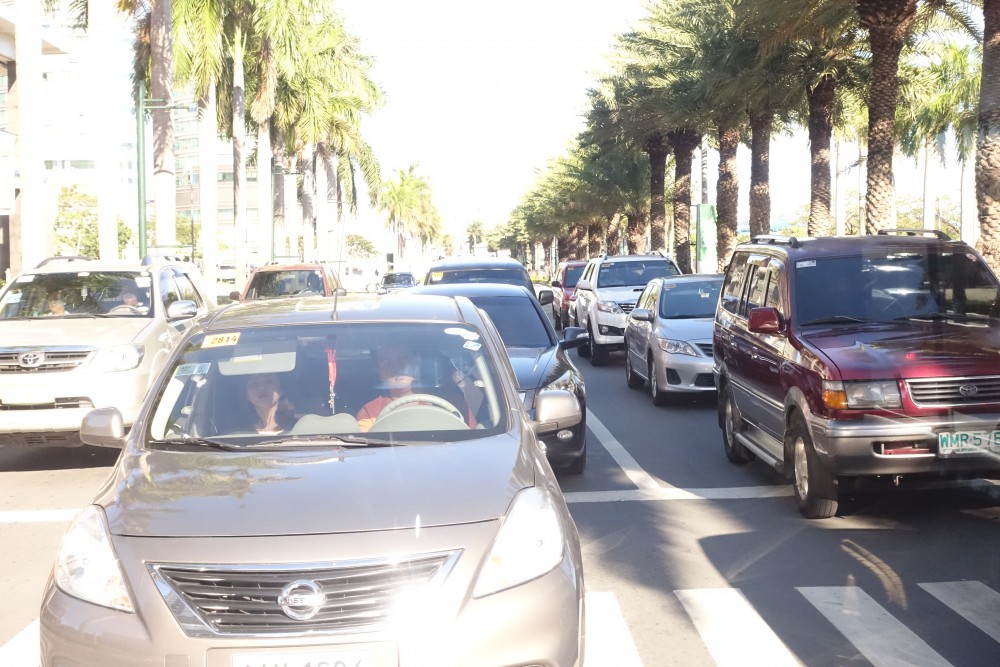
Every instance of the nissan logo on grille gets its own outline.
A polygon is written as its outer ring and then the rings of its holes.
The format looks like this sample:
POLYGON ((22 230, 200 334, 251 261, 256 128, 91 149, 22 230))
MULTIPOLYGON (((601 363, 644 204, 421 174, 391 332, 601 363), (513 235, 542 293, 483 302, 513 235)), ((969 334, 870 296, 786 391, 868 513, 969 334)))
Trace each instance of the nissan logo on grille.
POLYGON ((295 620, 308 620, 315 616, 321 609, 325 600, 325 594, 316 582, 309 580, 296 580, 284 586, 277 600, 284 614, 295 620))
POLYGON ((44 352, 39 351, 23 352, 18 358, 18 363, 21 368, 37 368, 44 362, 45 358, 44 352))
POLYGON ((959 387, 959 393, 964 397, 968 398, 975 397, 978 393, 978 387, 973 384, 966 384, 959 387))

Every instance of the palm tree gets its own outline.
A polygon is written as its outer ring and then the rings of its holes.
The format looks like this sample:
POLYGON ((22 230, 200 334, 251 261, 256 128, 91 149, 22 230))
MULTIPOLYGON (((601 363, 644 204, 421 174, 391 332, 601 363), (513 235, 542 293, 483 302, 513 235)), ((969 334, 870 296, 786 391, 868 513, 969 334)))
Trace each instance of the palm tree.
POLYGON ((426 179, 416 173, 417 164, 412 164, 405 170, 397 170, 395 179, 384 184, 380 202, 381 209, 386 215, 386 226, 397 235, 397 253, 394 260, 400 261, 404 254, 406 236, 413 233, 421 219, 432 210, 430 186, 426 179))
POLYGON ((484 228, 483 223, 477 220, 472 222, 467 226, 465 231, 468 239, 470 254, 475 254, 475 246, 484 239, 484 228))
POLYGON ((976 159, 976 193, 980 224, 980 236, 977 247, 994 269, 1000 269, 1000 88, 997 84, 1000 79, 1000 42, 997 38, 1000 33, 1000 0, 985 0, 983 4, 984 20, 984 34, 981 87, 978 120, 978 135, 976 159))

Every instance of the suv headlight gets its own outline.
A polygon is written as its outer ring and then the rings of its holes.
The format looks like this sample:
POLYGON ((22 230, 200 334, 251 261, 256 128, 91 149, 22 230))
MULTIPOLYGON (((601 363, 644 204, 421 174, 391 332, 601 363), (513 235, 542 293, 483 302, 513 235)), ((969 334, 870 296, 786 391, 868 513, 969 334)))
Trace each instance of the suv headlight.
POLYGON ((698 356, 698 352, 689 344, 683 341, 668 339, 657 339, 658 345, 660 349, 668 353, 677 354, 681 354, 693 356, 698 356))
POLYGON ((823 381, 823 392, 824 402, 828 407, 836 409, 873 409, 900 408, 902 404, 898 383, 894 380, 882 381, 847 382, 823 381))
POLYGON ((99 349, 90 362, 90 368, 98 372, 110 372, 130 370, 139 366, 144 356, 144 346, 140 344, 128 344, 99 349))
POLYGON ((597 310, 606 313, 624 314, 624 311, 620 307, 617 302, 611 301, 598 301, 596 305, 597 310))
POLYGON ((120 566, 111 544, 104 512, 98 506, 90 506, 78 514, 63 538, 57 556, 54 575, 56 585, 68 595, 102 606, 133 613, 134 608, 126 587, 120 566))
POLYGON ((538 488, 534 487, 522 491, 516 496, 500 529, 473 591, 473 597, 479 598, 513 587, 541 576, 555 568, 562 561, 564 536, 556 510, 548 493, 538 488))

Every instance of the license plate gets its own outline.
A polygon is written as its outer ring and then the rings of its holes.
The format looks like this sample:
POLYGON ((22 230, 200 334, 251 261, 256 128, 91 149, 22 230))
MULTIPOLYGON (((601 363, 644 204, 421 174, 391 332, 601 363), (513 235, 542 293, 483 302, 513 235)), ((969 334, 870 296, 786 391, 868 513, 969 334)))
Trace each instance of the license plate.
POLYGON ((343 651, 320 651, 285 653, 259 652, 236 654, 232 656, 232 667, 372 667, 373 664, 369 650, 345 650, 343 651))
POLYGON ((993 453, 1000 453, 1000 431, 969 431, 950 433, 938 433, 938 455, 944 457, 958 455, 993 453))

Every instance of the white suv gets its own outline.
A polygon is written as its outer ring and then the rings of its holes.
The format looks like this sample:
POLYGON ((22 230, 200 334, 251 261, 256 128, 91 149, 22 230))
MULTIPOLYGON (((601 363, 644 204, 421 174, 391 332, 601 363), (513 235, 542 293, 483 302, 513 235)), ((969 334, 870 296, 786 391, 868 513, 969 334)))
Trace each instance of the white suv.
POLYGON ((131 425, 148 390, 175 343, 198 316, 218 307, 216 297, 195 265, 150 257, 142 262, 118 262, 55 257, 13 279, 0 292, 0 445, 51 446, 79 446, 78 433, 83 416, 93 408, 117 407, 127 428, 131 425))
POLYGON ((637 298, 651 279, 681 274, 680 270, 670 258, 658 255, 599 256, 590 260, 576 286, 575 308, 572 312, 573 324, 587 329, 589 334, 589 344, 577 348, 581 357, 589 357, 593 366, 605 364, 611 351, 623 349, 627 314, 634 308, 637 298))

